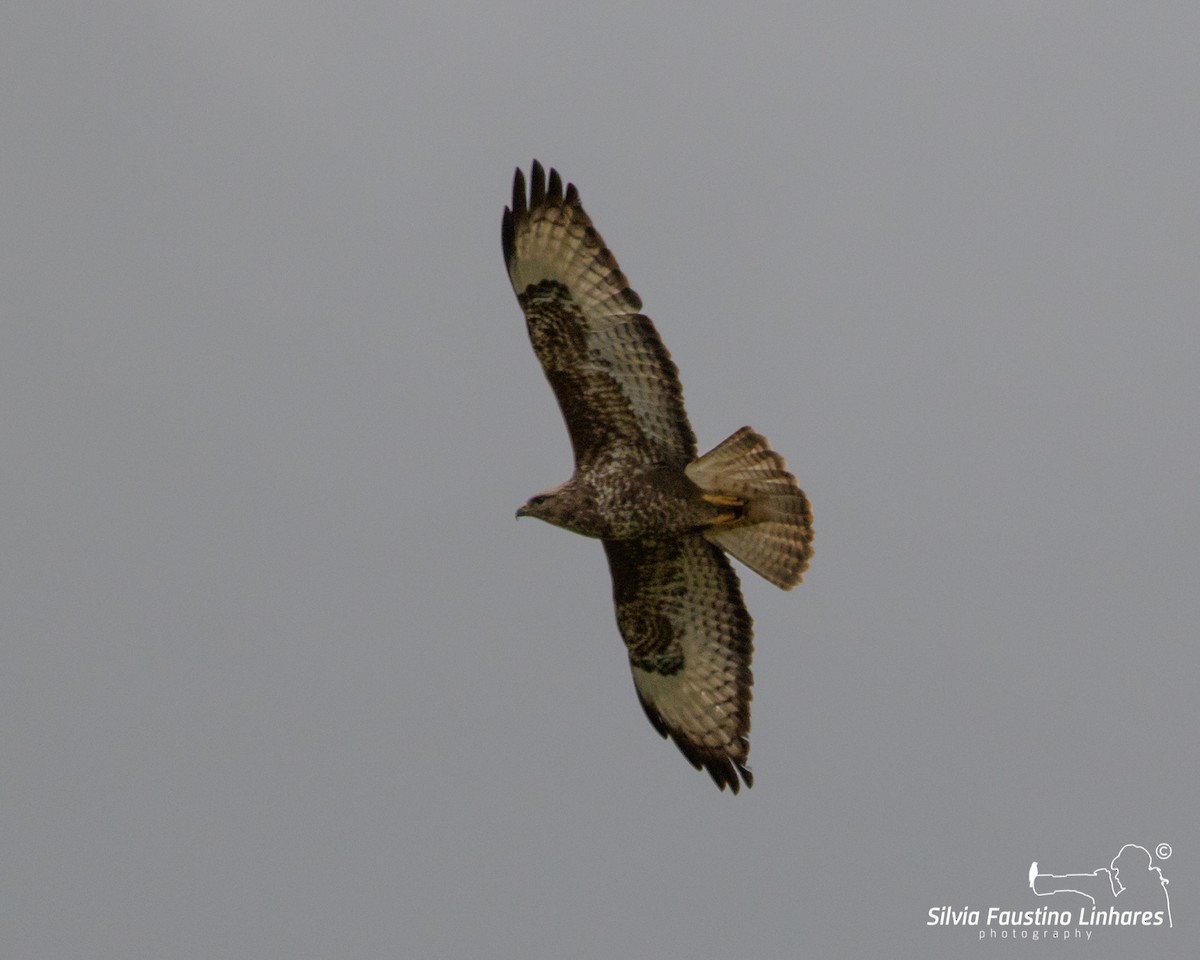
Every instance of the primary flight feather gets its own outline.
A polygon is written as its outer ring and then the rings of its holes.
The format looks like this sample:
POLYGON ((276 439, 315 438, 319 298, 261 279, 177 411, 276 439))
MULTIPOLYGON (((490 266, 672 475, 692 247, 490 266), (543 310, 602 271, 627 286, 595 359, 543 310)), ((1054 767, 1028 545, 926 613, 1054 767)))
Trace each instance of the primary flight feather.
POLYGON ((618 628, 627 648, 637 695, 653 727, 670 737, 696 769, 706 768, 720 789, 754 783, 749 766, 752 624, 726 551, 784 590, 798 584, 812 554, 812 517, 807 499, 765 438, 744 427, 701 458, 683 404, 678 372, 650 319, 640 312, 641 302, 583 209, 576 187, 533 161, 528 192, 522 170, 515 172, 512 205, 502 216, 502 246, 509 277, 524 315, 532 345, 558 400, 574 450, 575 472, 568 481, 530 499, 517 512, 602 541, 611 571, 618 628))

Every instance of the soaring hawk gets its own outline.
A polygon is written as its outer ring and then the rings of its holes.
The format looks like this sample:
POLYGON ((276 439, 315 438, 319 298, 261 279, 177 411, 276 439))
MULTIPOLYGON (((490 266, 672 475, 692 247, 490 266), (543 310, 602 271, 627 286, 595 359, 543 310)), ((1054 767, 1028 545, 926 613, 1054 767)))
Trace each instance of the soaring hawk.
POLYGON ((753 785, 749 766, 752 624, 726 551, 777 586, 787 590, 799 582, 811 556, 812 520, 809 503, 783 461, 764 438, 745 426, 701 458, 684 409, 677 369, 637 296, 583 209, 576 187, 533 161, 528 196, 522 170, 515 172, 512 208, 504 209, 501 242, 508 274, 527 323, 530 339, 560 406, 574 450, 575 472, 567 482, 531 498, 517 512, 602 541, 612 576, 617 625, 627 647, 637 695, 653 728, 673 741, 697 769, 706 768, 720 789, 753 785))

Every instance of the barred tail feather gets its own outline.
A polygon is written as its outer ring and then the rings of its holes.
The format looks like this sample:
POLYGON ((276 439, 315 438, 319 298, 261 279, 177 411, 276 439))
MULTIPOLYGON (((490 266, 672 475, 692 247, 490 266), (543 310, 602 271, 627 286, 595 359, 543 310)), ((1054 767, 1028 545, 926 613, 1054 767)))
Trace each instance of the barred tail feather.
POLYGON ((706 495, 735 498, 741 502, 727 520, 723 519, 705 531, 704 536, 774 584, 787 590, 799 583, 812 555, 812 515, 808 501, 780 455, 771 450, 767 440, 746 426, 711 450, 688 465, 684 472, 706 495))

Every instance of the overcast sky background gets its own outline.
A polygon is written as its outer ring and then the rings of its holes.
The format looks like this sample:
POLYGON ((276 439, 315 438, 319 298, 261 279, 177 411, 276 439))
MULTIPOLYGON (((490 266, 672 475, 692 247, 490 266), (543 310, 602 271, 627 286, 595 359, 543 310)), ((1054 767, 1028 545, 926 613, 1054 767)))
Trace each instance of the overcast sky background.
MULTIPOLYGON (((1 937, 7 958, 747 958, 993 955, 974 930, 927 928, 931 906, 1036 908, 1026 871, 1084 872, 1107 865, 1124 843, 1168 844, 1174 930, 1099 931, 1072 956, 1192 956, 1200 920, 1197 763, 1200 494, 1200 8, 1195 3, 777 4, 290 2, 7 2, 0 16, 0 450, 1 937), (637 706, 599 545, 512 514, 522 500, 570 475, 570 445, 501 266, 499 227, 514 168, 536 157, 571 179, 676 358, 702 450, 749 423, 785 455, 814 504, 817 552, 805 583, 787 595, 743 572, 756 630, 753 790, 722 794, 652 730, 637 706)), ((1006 957, 1058 953, 1058 943, 1001 943, 1006 957)))

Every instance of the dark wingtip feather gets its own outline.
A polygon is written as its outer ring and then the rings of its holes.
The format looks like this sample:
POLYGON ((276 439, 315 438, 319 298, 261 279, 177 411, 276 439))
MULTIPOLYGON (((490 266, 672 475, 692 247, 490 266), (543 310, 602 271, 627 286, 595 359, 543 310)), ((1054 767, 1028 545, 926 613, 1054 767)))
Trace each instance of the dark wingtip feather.
POLYGON ((638 700, 653 728, 665 739, 669 737, 676 745, 689 763, 697 770, 706 770, 722 792, 728 785, 733 795, 738 795, 742 781, 748 789, 753 787, 753 773, 744 763, 723 755, 718 755, 704 749, 671 731, 656 710, 638 693, 638 700))
POLYGON ((512 212, 515 218, 519 219, 523 217, 527 211, 526 200, 526 191, 524 174, 519 166, 515 170, 513 185, 513 201, 512 212))
POLYGON ((528 213, 542 206, 558 206, 575 208, 577 221, 587 226, 591 222, 583 212, 578 190, 573 183, 565 183, 556 168, 550 168, 548 173, 539 160, 532 160, 527 193, 525 176, 520 167, 516 168, 514 176, 512 210, 514 226, 518 226, 528 213))
POLYGON ((743 781, 748 789, 753 787, 753 774, 745 765, 734 760, 722 758, 705 761, 705 765, 715 783, 723 791, 727 785, 733 795, 738 795, 743 781))
POLYGON ((513 211, 505 208, 502 219, 502 250, 506 266, 510 264, 515 257, 516 251, 516 230, 513 211))
POLYGON ((541 163, 534 159, 531 167, 529 209, 536 209, 543 205, 546 194, 545 173, 541 163))
POLYGON ((720 790, 724 791, 728 784, 733 795, 737 795, 739 788, 739 782, 735 773, 731 770, 728 762, 710 762, 705 765, 711 777, 720 790))

